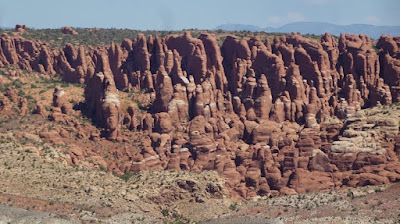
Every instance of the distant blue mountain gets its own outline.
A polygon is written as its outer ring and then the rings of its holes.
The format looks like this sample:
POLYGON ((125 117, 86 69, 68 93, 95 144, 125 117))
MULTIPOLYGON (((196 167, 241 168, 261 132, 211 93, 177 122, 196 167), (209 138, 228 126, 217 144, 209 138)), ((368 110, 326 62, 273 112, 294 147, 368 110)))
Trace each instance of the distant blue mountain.
POLYGON ((264 28, 256 26, 251 25, 233 24, 227 24, 221 25, 215 28, 228 31, 250 31, 254 32, 258 31, 273 32, 289 33, 294 32, 298 32, 302 34, 317 34, 315 35, 323 34, 327 32, 331 34, 339 36, 341 32, 342 33, 347 33, 358 34, 362 33, 369 36, 374 39, 378 39, 382 34, 386 34, 396 36, 400 36, 400 26, 377 26, 365 24, 339 25, 332 24, 328 23, 316 22, 298 22, 294 23, 291 23, 277 28, 269 27, 264 28))
POLYGON ((222 29, 220 30, 231 31, 247 31, 256 32, 261 31, 264 29, 258 26, 251 25, 233 24, 223 24, 225 25, 221 25, 215 28, 215 30, 222 29))
POLYGON ((10 27, 0 26, 1 31, 2 30, 7 30, 12 29, 14 28, 10 27))

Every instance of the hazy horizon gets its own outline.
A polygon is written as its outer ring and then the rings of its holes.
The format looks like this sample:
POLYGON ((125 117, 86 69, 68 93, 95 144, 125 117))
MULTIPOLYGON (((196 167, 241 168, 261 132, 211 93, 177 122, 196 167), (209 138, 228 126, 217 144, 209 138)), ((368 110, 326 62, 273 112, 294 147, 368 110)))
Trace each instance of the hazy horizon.
POLYGON ((58 28, 64 26, 80 27, 117 28, 122 28, 142 30, 170 30, 193 29, 212 29, 219 25, 226 24, 237 24, 252 25, 262 27, 277 27, 294 22, 319 22, 330 23, 338 25, 365 24, 384 26, 400 26, 400 1, 394 0, 389 0, 382 2, 371 0, 360 1, 332 0, 303 0, 279 2, 264 0, 255 0, 244 3, 238 0, 212 2, 211 0, 205 0, 201 2, 192 2, 180 0, 171 0, 167 2, 160 0, 156 0, 144 2, 140 1, 118 0, 111 2, 104 0, 92 1, 72 0, 67 2, 50 0, 39 0, 35 1, 21 0, 12 1, 0 0, 0 27, 13 27, 17 24, 23 24, 33 28, 58 28))
MULTIPOLYGON (((206 28, 203 29, 194 27, 195 28, 189 28, 191 27, 186 28, 176 29, 138 29, 126 27, 106 27, 84 26, 71 26, 69 27, 80 29, 87 29, 91 28, 104 29, 126 29, 135 30, 150 31, 154 30, 155 31, 170 31, 191 30, 213 30, 218 29, 218 26, 229 25, 239 25, 248 26, 253 24, 226 23, 224 24, 220 24, 214 27, 206 28)), ((386 26, 391 27, 396 27, 400 26, 400 25, 376 25, 365 23, 343 24, 339 24, 329 23, 335 25, 343 26, 360 25, 370 25, 380 27, 386 26)), ((321 23, 328 24, 328 23, 329 22, 319 22, 307 21, 304 21, 300 22, 294 22, 288 23, 278 26, 272 26, 264 27, 253 25, 262 29, 265 28, 271 27, 275 28, 279 28, 283 26, 295 23, 304 23, 302 22, 309 23, 307 22, 314 23, 321 23)), ((58 29, 62 27, 63 26, 55 27, 34 27, 27 25, 28 29, 58 29)), ((19 24, 21 25, 23 23, 17 23, 13 25, 0 26, 0 28, 14 29, 15 25, 19 24)), ((62 25, 65 26, 67 25, 62 25)))

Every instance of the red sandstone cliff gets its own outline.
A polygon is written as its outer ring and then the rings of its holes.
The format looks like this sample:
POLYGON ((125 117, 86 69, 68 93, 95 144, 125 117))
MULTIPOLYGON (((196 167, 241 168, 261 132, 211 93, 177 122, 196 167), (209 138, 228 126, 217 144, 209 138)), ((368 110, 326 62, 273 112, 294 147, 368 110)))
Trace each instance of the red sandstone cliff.
MULTIPOLYGON (((303 192, 348 186, 359 186, 400 180, 399 161, 392 156, 398 155, 399 125, 398 120, 377 122, 360 118, 360 109, 400 101, 400 38, 382 35, 377 44, 378 54, 373 48, 371 39, 363 35, 341 35, 338 41, 329 34, 324 34, 319 42, 307 39, 298 34, 276 37, 271 45, 269 38, 264 42, 257 37, 239 39, 234 36, 228 36, 220 48, 213 34, 203 34, 194 39, 189 32, 180 35, 172 35, 164 38, 139 36, 133 40, 124 40, 121 45, 112 43, 108 49, 102 48, 93 49, 68 45, 61 50, 51 50, 42 42, 4 35, 0 39, 0 66, 16 65, 23 69, 49 74, 60 73, 65 81, 86 83, 85 94, 87 113, 97 125, 104 128, 106 138, 119 139, 122 125, 127 125, 129 129, 141 131, 147 134, 149 141, 144 142, 141 153, 132 159, 131 171, 147 169, 158 170, 171 169, 196 171, 215 170, 227 179, 227 184, 245 197, 268 193, 285 194, 289 191, 303 192), (144 90, 155 96, 152 107, 140 122, 135 122, 134 113, 130 106, 125 112, 120 106, 118 91, 144 90), (375 123, 383 129, 388 128, 393 131, 389 137, 366 136, 360 131, 375 123), (359 138, 370 138, 375 145, 364 144, 359 138), (126 118, 131 122, 122 122, 126 118)), ((62 90, 56 89, 54 107, 66 107, 59 98, 62 90)))

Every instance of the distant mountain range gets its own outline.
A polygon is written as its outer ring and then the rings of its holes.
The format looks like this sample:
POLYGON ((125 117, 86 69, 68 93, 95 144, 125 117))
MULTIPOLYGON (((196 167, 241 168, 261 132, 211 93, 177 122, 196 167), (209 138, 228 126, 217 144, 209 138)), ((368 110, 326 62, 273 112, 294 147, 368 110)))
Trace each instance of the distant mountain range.
POLYGON ((0 29, 5 30, 12 29, 14 28, 10 27, 0 26, 0 29))
POLYGON ((378 26, 365 24, 337 25, 328 23, 316 22, 296 22, 294 23, 290 23, 283 26, 277 28, 269 27, 264 28, 257 26, 252 25, 234 24, 227 24, 221 25, 215 28, 217 30, 219 29, 229 31, 246 31, 244 30, 255 32, 259 31, 270 32, 278 32, 285 33, 298 32, 302 34, 323 34, 327 32, 331 34, 339 36, 341 32, 342 33, 347 33, 358 34, 362 33, 369 36, 374 39, 378 39, 382 34, 386 34, 396 36, 400 36, 400 26, 378 26))

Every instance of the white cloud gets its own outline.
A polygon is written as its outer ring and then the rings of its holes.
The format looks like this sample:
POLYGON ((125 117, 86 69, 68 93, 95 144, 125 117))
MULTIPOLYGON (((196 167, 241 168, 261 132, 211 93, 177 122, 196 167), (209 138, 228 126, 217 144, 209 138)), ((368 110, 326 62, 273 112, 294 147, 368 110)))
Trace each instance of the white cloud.
POLYGON ((290 12, 285 16, 273 16, 268 18, 267 21, 268 25, 271 26, 279 26, 284 25, 288 23, 305 21, 306 19, 304 15, 300 13, 296 12, 290 12))
POLYGON ((378 17, 374 16, 371 16, 364 18, 364 22, 365 22, 369 24, 377 24, 381 21, 380 20, 378 17))

